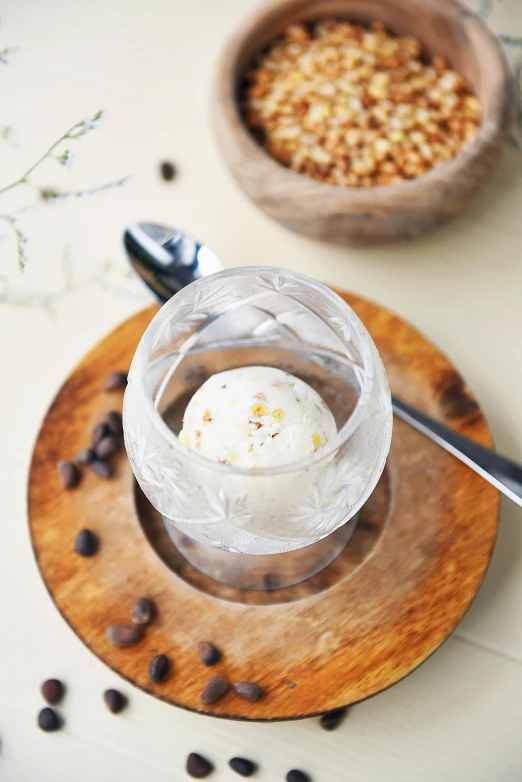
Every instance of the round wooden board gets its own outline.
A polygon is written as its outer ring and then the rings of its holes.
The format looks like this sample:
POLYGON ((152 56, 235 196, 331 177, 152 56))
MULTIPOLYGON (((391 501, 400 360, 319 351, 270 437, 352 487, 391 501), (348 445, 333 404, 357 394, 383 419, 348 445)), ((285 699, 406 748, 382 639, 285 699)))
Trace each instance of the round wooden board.
MULTIPOLYGON (((58 393, 43 423, 34 451, 29 484, 29 520, 34 551, 43 579, 59 611, 85 644, 112 669, 133 684, 163 700, 191 710, 234 719, 271 720, 305 717, 366 699, 402 679, 433 653, 458 624, 480 587, 492 553, 498 525, 499 498, 497 491, 462 464, 406 425, 396 420, 391 452, 383 479, 362 513, 359 525, 345 552, 321 574, 296 587, 268 592, 245 592, 220 586, 195 571, 174 551, 155 513, 136 491, 132 472, 123 452, 116 458, 116 477, 104 482, 85 469, 81 485, 73 491, 62 490, 55 462, 73 456, 89 442, 90 431, 111 409, 121 409, 122 393, 103 393, 102 380, 113 369, 128 369, 136 346, 157 308, 152 306, 117 328, 81 362, 58 393), (129 648, 113 648, 106 639, 105 628, 112 623, 129 622, 134 601, 142 595, 155 600, 159 613, 139 643, 129 648), (204 685, 215 674, 233 681, 258 681, 266 694, 258 703, 246 703, 231 692, 211 708, 199 704, 204 685), (88 560, 73 554, 76 533, 85 526, 98 533, 101 543, 98 553, 88 560), (161 684, 152 684, 148 674, 149 660, 160 652, 172 659, 172 671, 161 684), (223 650, 222 660, 211 669, 201 665, 195 649, 199 640, 210 640, 223 650)), ((380 307, 351 294, 341 293, 369 329, 383 358, 393 392, 486 446, 492 443, 488 427, 477 404, 450 362, 412 327, 380 307)))

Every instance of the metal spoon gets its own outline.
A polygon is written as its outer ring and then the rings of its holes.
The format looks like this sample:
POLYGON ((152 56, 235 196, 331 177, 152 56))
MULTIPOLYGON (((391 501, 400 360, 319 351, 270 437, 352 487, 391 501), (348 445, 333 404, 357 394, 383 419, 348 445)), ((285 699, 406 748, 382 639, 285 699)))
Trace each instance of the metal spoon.
MULTIPOLYGON (((216 255, 205 245, 200 244, 193 238, 174 229, 160 225, 142 222, 133 224, 124 232, 124 244, 133 268, 159 300, 164 302, 184 287, 195 280, 224 269, 216 255)), ((522 466, 467 438, 392 395, 393 410, 396 415, 462 461, 517 504, 522 507, 522 466)))
POLYGON ((133 268, 160 301, 165 302, 181 289, 196 280, 223 269, 221 262, 209 247, 201 244, 188 235, 166 226, 144 222, 131 224, 124 232, 124 245, 133 268))

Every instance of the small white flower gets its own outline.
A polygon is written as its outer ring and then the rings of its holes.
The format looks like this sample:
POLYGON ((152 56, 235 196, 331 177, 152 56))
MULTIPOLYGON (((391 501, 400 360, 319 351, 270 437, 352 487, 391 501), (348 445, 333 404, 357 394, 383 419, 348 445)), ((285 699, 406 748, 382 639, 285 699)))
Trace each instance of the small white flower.
POLYGON ((67 149, 56 157, 57 161, 67 169, 71 168, 75 160, 75 154, 71 150, 67 149))
POLYGON ((27 237, 23 234, 21 232, 19 228, 15 226, 16 234, 17 245, 18 265, 20 271, 26 271, 27 265, 29 258, 26 248, 27 244, 27 237))
POLYGON ((69 138, 77 138, 97 128, 98 124, 104 113, 103 110, 99 110, 91 117, 87 117, 75 126, 68 135, 69 138))
POLYGON ((6 141, 15 141, 17 134, 13 127, 9 125, 0 125, 0 137, 6 141))
POLYGON ((100 121, 103 115, 103 110, 98 110, 91 118, 87 118, 83 120, 82 124, 84 127, 86 132, 97 128, 100 121))
POLYGON ((6 47, 2 50, 0 50, 0 63, 7 64, 8 64, 9 61, 8 56, 14 52, 19 48, 17 47, 6 47))

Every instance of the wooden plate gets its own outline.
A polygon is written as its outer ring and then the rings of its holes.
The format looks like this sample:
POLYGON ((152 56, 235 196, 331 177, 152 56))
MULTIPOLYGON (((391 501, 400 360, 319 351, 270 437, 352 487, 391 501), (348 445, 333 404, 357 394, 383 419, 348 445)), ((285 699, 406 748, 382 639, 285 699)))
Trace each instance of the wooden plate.
MULTIPOLYGON (((357 530, 345 551, 326 570, 301 585, 271 592, 244 592, 220 585, 195 571, 174 550, 155 511, 137 491, 132 473, 123 453, 116 458, 116 477, 103 482, 86 469, 80 486, 71 492, 62 490, 55 464, 88 444, 90 429, 112 409, 121 409, 121 392, 106 394, 100 388, 110 370, 128 368, 137 343, 156 310, 154 306, 130 319, 99 344, 78 366, 60 390, 45 419, 34 450, 29 487, 29 523, 35 555, 46 586, 60 612, 82 641, 104 662, 131 683, 165 701, 199 712, 237 719, 272 720, 305 717, 362 700, 399 681, 433 653, 458 624, 476 594, 489 563, 497 531, 499 502, 498 492, 462 464, 403 423, 396 420, 391 454, 382 481, 363 511, 357 530), (139 643, 126 649, 109 646, 104 629, 112 623, 129 622, 134 601, 142 595, 155 600, 159 613, 139 643), (213 675, 223 675, 231 682, 256 681, 264 688, 264 697, 253 705, 231 693, 210 708, 200 705, 201 690, 213 675), (73 554, 76 533, 86 526, 99 534, 100 551, 89 560, 73 554), (152 684, 148 674, 149 660, 160 652, 172 659, 172 672, 161 684, 152 684), (195 651, 199 640, 210 640, 223 650, 222 660, 212 668, 203 667, 195 651)), ((371 332, 386 366, 393 391, 482 444, 491 445, 491 437, 483 415, 456 370, 441 353, 405 322, 378 306, 353 295, 341 293, 371 332)))

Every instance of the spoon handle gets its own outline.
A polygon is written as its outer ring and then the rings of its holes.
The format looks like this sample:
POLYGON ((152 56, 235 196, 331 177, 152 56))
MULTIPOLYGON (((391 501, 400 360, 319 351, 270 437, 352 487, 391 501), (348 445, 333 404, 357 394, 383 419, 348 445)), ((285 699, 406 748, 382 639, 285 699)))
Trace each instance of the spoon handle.
POLYGON ((441 446, 475 471, 518 505, 522 507, 522 466, 473 441, 423 413, 393 395, 392 400, 394 413, 400 418, 441 446))

